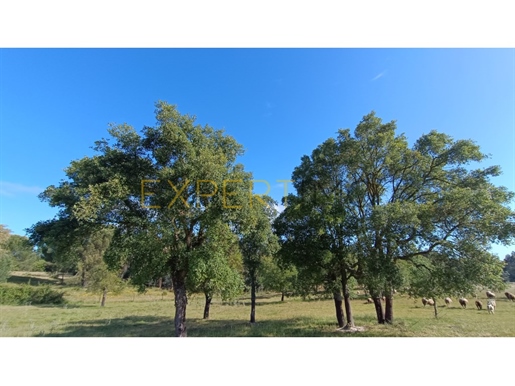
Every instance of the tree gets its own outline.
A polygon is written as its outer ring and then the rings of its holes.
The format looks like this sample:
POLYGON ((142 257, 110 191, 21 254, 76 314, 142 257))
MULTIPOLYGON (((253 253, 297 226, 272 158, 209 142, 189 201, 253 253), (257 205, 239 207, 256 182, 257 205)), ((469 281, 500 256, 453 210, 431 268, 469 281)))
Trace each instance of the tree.
POLYGON ((251 292, 251 304, 250 323, 255 323, 256 291, 258 283, 258 273, 262 265, 263 259, 276 253, 279 247, 277 236, 273 233, 272 222, 277 215, 273 200, 270 197, 264 196, 258 200, 252 201, 247 211, 250 216, 249 221, 241 231, 240 236, 240 247, 243 258, 244 265, 251 292))
POLYGON ((10 276, 11 271, 14 263, 12 257, 9 252, 5 246, 7 242, 11 235, 11 231, 5 226, 0 224, 0 283, 7 281, 10 276))
POLYGON ((328 140, 313 152, 311 159, 304 157, 294 176, 299 198, 288 197, 289 207, 284 211, 283 233, 283 248, 291 244, 288 254, 297 254, 298 260, 337 274, 333 259, 337 257, 374 296, 378 323, 393 323, 393 289, 402 285, 403 273, 399 266, 400 261, 415 265, 423 265, 434 272, 442 270, 448 274, 457 263, 463 268, 462 280, 454 282, 453 290, 458 292, 473 285, 488 285, 492 283, 492 275, 483 275, 493 260, 489 250, 491 243, 498 242, 506 245, 513 241, 515 213, 508 207, 514 195, 503 187, 495 187, 489 180, 501 173, 498 166, 473 169, 471 164, 487 158, 471 140, 454 140, 448 135, 434 131, 424 135, 410 148, 404 135, 397 135, 395 121, 384 124, 372 111, 358 124, 352 137, 349 129, 339 130, 337 138, 328 140), (379 299, 383 294, 386 298, 385 311, 379 299), (343 248, 338 255, 336 246, 343 248))
POLYGON ((287 199, 288 206, 276 221, 275 226, 281 238, 281 254, 283 259, 295 265, 300 272, 318 272, 313 276, 319 278, 325 289, 333 294, 338 327, 354 327, 350 297, 349 280, 358 275, 358 265, 353 249, 353 242, 355 238, 353 218, 348 215, 349 198, 345 194, 343 188, 346 165, 339 162, 343 155, 339 154, 340 150, 335 140, 330 139, 315 149, 310 157, 306 156, 302 157, 300 166, 296 167, 292 175, 297 195, 290 194, 287 199), (345 325, 342 304, 344 304, 347 322, 345 325))
POLYGON ((15 270, 22 271, 42 271, 44 268, 44 261, 34 250, 34 246, 27 237, 18 235, 11 235, 5 243, 4 247, 12 257, 15 270))
POLYGON ((109 269, 106 263, 102 260, 99 260, 87 273, 87 290, 96 293, 102 293, 100 305, 104 308, 108 292, 118 293, 118 292, 122 291, 125 286, 125 282, 120 277, 119 273, 109 269))
POLYGON ((43 196, 51 205, 61 207, 61 216, 91 227, 114 227, 114 235, 105 258, 111 267, 129 264, 132 282, 140 286, 159 277, 170 275, 173 283, 175 310, 175 336, 186 336, 187 281, 191 272, 190 265, 193 257, 206 240, 207 231, 213 224, 221 221, 231 225, 244 219, 244 204, 249 201, 250 173, 245 172, 242 165, 235 162, 237 157, 243 153, 242 146, 222 131, 196 124, 194 117, 180 114, 174 106, 160 101, 156 105, 156 127, 145 126, 140 136, 129 124, 113 125, 108 130, 111 138, 97 141, 94 148, 99 154, 72 162, 66 170, 68 180, 47 188, 43 196))
POLYGON ((511 254, 506 255, 504 261, 505 265, 503 269, 503 270, 507 276, 507 278, 509 282, 515 282, 515 252, 511 252, 511 254))
POLYGON ((394 121, 385 124, 372 112, 359 123, 352 139, 349 130, 339 130, 338 140, 343 163, 348 166, 348 172, 343 178, 346 182, 346 195, 351 198, 356 227, 356 250, 368 277, 374 278, 378 291, 382 290, 386 297, 385 321, 391 323, 393 319, 393 303, 392 290, 400 281, 398 262, 405 261, 415 264, 424 264, 417 260, 422 256, 429 260, 433 266, 449 274, 457 264, 463 268, 462 280, 445 282, 448 290, 451 284, 456 292, 463 291, 464 286, 491 284, 491 276, 481 274, 489 269, 493 257, 488 251, 491 243, 496 242, 507 244, 513 240, 515 215, 508 206, 514 195, 503 187, 495 187, 489 179, 500 174, 500 167, 494 166, 473 170, 471 163, 484 161, 488 157, 480 152, 479 146, 469 140, 454 140, 448 135, 434 131, 420 137, 410 150, 404 135, 395 135, 396 125, 394 121))
POLYGON ((231 230, 227 224, 220 222, 212 225, 206 232, 206 242, 192 254, 190 262, 190 268, 191 272, 188 278, 188 286, 192 292, 202 292, 205 296, 205 304, 203 318, 208 320, 209 316, 211 303, 214 295, 219 294, 223 301, 233 299, 242 293, 244 285, 242 277, 243 264, 237 236, 231 230))
POLYGON ((267 290, 276 291, 281 293, 281 301, 283 301, 286 293, 294 291, 296 283, 297 273, 295 266, 283 264, 274 256, 265 256, 262 260, 261 268, 258 275, 262 284, 264 289, 267 290))

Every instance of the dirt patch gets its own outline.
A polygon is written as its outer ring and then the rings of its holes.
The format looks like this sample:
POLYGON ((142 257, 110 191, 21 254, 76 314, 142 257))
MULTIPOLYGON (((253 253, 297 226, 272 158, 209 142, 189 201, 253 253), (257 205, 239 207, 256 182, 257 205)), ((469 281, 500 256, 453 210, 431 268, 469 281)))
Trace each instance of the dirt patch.
POLYGON ((365 328, 363 327, 358 326, 352 327, 346 326, 342 328, 338 328, 337 331, 342 332, 351 332, 349 333, 356 332, 361 332, 365 331, 365 328))

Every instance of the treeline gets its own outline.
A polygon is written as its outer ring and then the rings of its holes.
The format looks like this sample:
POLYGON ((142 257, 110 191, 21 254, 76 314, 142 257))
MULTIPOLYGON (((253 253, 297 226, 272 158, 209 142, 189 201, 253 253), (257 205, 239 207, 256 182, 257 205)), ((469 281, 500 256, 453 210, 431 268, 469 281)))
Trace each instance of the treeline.
POLYGON ((354 131, 342 130, 302 158, 291 176, 296 192, 283 198, 284 212, 277 213, 277 204, 270 197, 252 195, 252 174, 235 160, 244 153, 242 146, 222 131, 196 124, 193 116, 179 114, 175 106, 160 101, 156 105, 156 125, 138 132, 128 125, 114 125, 109 128, 110 137, 95 142, 96 155, 73 161, 66 170, 67 180, 47 188, 39 198, 60 209, 56 218, 37 223, 29 230, 30 238, 41 254, 64 272, 75 268, 81 285, 92 285, 105 294, 121 286, 125 277, 140 288, 165 278, 172 283, 175 302, 175 336, 186 336, 186 310, 188 293, 196 292, 205 294, 205 317, 209 317, 209 306, 214 295, 230 300, 246 289, 251 293, 250 322, 256 321, 255 292, 259 287, 286 293, 309 294, 315 287, 333 296, 338 325, 352 327, 354 323, 350 299, 352 287, 358 284, 374 299, 378 323, 393 323, 393 293, 397 291, 433 298, 470 293, 479 285, 498 290, 503 287, 503 262, 488 251, 492 242, 512 243, 514 234, 514 214, 509 206, 514 194, 489 182, 500 173, 499 167, 471 167, 487 158, 473 141, 453 139, 447 135, 433 131, 420 137, 410 148, 404 135, 397 134, 395 122, 384 123, 373 112, 365 116, 354 131))

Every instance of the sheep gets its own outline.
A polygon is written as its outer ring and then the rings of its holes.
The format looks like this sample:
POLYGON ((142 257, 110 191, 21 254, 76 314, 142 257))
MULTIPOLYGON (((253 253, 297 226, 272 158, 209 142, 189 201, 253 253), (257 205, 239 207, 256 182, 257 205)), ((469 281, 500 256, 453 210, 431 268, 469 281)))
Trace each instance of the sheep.
POLYGON ((515 299, 515 295, 509 292, 505 292, 505 296, 506 296, 508 300, 514 301, 515 299))
POLYGON ((477 300, 476 299, 475 304, 478 310, 482 310, 483 305, 481 301, 477 300))
POLYGON ((368 304, 373 303, 373 299, 371 298, 367 298, 367 300, 365 304, 368 304))
POLYGON ((444 300, 447 306, 448 306, 452 303, 452 299, 450 297, 446 297, 444 300))
POLYGON ((428 301, 425 297, 423 299, 422 297, 422 302, 424 307, 427 305, 428 301))
POLYGON ((494 314, 495 308, 495 301, 488 300, 487 307, 489 315, 490 313, 493 314, 494 314))
POLYGON ((433 299, 428 299, 427 302, 428 305, 433 306, 434 306, 435 303, 433 299))
POLYGON ((492 299, 496 297, 495 295, 496 294, 490 291, 486 291, 486 294, 487 298, 492 299))
POLYGON ((462 308, 466 308, 468 303, 468 300, 465 298, 461 298, 460 297, 459 302, 462 307, 462 308))

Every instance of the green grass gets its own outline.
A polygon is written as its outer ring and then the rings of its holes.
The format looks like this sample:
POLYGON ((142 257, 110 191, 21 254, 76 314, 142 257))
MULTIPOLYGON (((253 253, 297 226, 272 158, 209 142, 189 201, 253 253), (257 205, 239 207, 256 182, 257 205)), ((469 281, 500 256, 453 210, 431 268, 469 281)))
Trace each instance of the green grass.
MULTIPOLYGON (((365 303, 363 299, 351 300, 356 325, 365 327, 365 332, 345 333, 337 331, 333 300, 319 300, 303 301, 299 298, 288 298, 282 303, 278 294, 259 294, 256 310, 256 324, 249 324, 250 302, 248 296, 230 304, 215 300, 212 306, 209 320, 202 320, 204 301, 203 295, 190 296, 187 311, 188 337, 510 337, 515 336, 515 302, 510 302, 501 294, 497 294, 497 307, 495 315, 489 315, 486 310, 479 311, 471 304, 466 310, 458 306, 457 298, 450 307, 445 307, 441 299, 438 309, 439 317, 435 320, 432 307, 423 307, 419 299, 409 299, 404 296, 395 295, 393 325, 380 325, 376 323, 374 305, 365 303)), ((54 284, 55 288, 65 292, 66 304, 53 306, 0 306, 0 337, 34 337, 41 336, 66 337, 173 337, 173 320, 174 310, 172 293, 155 289, 142 294, 129 289, 118 295, 108 295, 106 307, 99 307, 100 297, 71 286, 54 284)), ((486 305, 486 297, 483 292, 480 297, 486 305)), ((509 292, 515 292, 513 283, 509 292)), ((54 280, 41 276, 41 280, 54 280)))

